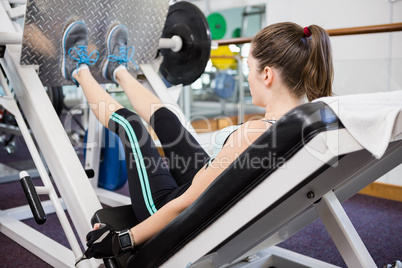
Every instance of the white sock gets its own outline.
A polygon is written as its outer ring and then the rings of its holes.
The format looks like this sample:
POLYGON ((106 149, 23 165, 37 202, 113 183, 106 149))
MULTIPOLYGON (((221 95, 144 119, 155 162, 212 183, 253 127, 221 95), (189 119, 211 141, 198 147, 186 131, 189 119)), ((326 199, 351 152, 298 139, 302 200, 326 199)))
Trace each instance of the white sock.
POLYGON ((84 69, 89 70, 89 68, 87 64, 82 64, 78 67, 80 68, 75 69, 72 74, 73 76, 75 73, 79 74, 79 71, 84 70, 84 69))
POLYGON ((116 80, 116 75, 117 71, 124 69, 126 70, 126 67, 124 65, 120 65, 114 70, 113 74, 113 78, 115 82, 116 80))

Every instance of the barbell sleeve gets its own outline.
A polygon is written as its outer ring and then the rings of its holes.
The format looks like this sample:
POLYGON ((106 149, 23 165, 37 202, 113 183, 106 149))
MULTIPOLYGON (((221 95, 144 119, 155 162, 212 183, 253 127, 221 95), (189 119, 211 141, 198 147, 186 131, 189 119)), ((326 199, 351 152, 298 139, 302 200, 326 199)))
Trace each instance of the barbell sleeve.
POLYGON ((36 222, 36 223, 40 225, 45 223, 46 221, 46 215, 44 211, 43 207, 39 198, 36 190, 31 178, 27 172, 26 171, 22 171, 21 173, 20 171, 20 181, 25 194, 29 205, 36 222))
POLYGON ((176 52, 180 51, 183 45, 182 37, 175 35, 170 38, 161 38, 159 41, 159 48, 162 49, 170 49, 174 52, 176 52))

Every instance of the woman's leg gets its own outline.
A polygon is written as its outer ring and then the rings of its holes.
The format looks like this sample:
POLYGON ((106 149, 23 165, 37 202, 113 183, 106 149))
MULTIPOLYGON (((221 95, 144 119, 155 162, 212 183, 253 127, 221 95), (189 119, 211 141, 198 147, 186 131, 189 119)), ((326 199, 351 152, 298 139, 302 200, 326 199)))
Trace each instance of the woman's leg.
POLYGON ((179 186, 190 182, 198 170, 206 163, 209 156, 207 154, 190 133, 181 123, 175 114, 165 107, 163 103, 158 98, 135 79, 125 68, 122 68, 115 73, 116 80, 124 90, 130 101, 134 109, 145 121, 152 126, 162 145, 169 167, 171 174, 175 179, 179 186))
MULTIPOLYGON (((137 93, 139 97, 135 97, 136 102, 132 105, 136 111, 140 110, 143 111, 141 118, 145 115, 157 134, 162 145, 168 165, 171 174, 179 186, 189 183, 198 171, 207 161, 209 157, 204 150, 187 130, 183 126, 175 114, 163 106, 159 99, 146 89, 127 72, 122 70, 117 73, 116 78, 122 73, 127 73, 128 75, 119 80, 125 84, 132 97, 138 88, 137 93), (155 104, 156 111, 151 114, 151 107, 155 104), (131 82, 131 86, 126 85, 131 82)), ((102 88, 98 84, 89 71, 84 69, 74 74, 73 77, 80 83, 91 109, 100 122, 106 127, 113 131, 110 127, 110 123, 109 118, 115 118, 111 116, 123 107, 102 88)), ((147 139, 144 135, 149 136, 147 131, 144 132, 145 127, 140 122, 141 127, 133 133, 139 132, 140 137, 147 143, 147 139)), ((153 156, 148 161, 155 162, 161 162, 153 156)), ((125 160, 134 160, 130 152, 125 160)), ((157 152, 156 148, 153 153, 157 152)))
POLYGON ((118 110, 112 114, 109 123, 109 129, 116 133, 120 138, 125 149, 126 165, 128 177, 128 183, 133 210, 138 220, 142 221, 152 215, 165 204, 179 195, 188 188, 190 184, 179 187, 170 173, 168 168, 163 160, 160 156, 147 130, 138 115, 124 108, 118 110))
POLYGON ((189 185, 184 185, 179 188, 175 180, 170 173, 167 166, 159 154, 153 141, 138 115, 124 108, 106 92, 104 91, 94 79, 88 70, 82 70, 72 76, 81 84, 81 86, 92 110, 98 119, 109 129, 117 134, 122 142, 124 148, 129 189, 133 210, 138 220, 142 221, 152 215, 166 203, 187 189, 189 185))
POLYGON ((132 61, 127 52, 132 49, 127 47, 128 37, 128 32, 125 26, 121 25, 117 25, 112 27, 108 34, 107 40, 107 49, 108 55, 103 64, 102 71, 104 77, 117 83, 122 87, 129 99, 134 109, 147 123, 152 125, 161 142, 168 161, 171 173, 179 185, 190 183, 196 172, 204 165, 208 156, 205 152, 192 136, 183 126, 175 115, 167 109, 157 96, 152 93, 134 78, 127 70, 125 66, 128 62, 132 61))
POLYGON ((89 105, 96 117, 101 123, 104 126, 108 128, 108 123, 111 116, 114 112, 124 107, 120 104, 103 89, 93 77, 89 70, 84 69, 78 71, 73 74, 73 76, 80 85, 83 90, 84 94, 89 105))
POLYGON ((69 21, 64 29, 61 42, 62 46, 62 59, 60 64, 62 76, 66 79, 81 85, 88 102, 95 115, 102 124, 107 128, 108 121, 112 113, 122 107, 118 102, 111 97, 108 93, 104 91, 90 73, 88 65, 93 65, 99 58, 99 54, 96 50, 90 53, 87 51, 88 45, 88 33, 86 25, 83 21, 69 21))
POLYGON ((134 109, 149 125, 150 123, 150 119, 153 113, 160 108, 165 107, 161 100, 146 88, 140 83, 128 72, 126 68, 122 68, 117 71, 115 77, 118 84, 122 87, 134 109))
POLYGON ((120 85, 124 90, 136 112, 142 118, 149 123, 149 120, 154 111, 164 106, 161 101, 134 78, 126 69, 128 62, 131 62, 136 65, 132 58, 134 51, 134 47, 128 47, 128 30, 124 25, 116 24, 111 26, 110 30, 108 32, 106 40, 107 48, 107 54, 102 64, 102 73, 103 77, 120 85))
POLYGON ((182 185, 192 181, 197 172, 208 162, 209 156, 193 136, 182 124, 174 113, 165 107, 162 107, 154 112, 154 113, 151 117, 151 124, 161 143, 168 163, 171 174, 175 178, 178 185, 182 185))
POLYGON ((90 73, 88 65, 95 63, 97 59, 91 59, 94 52, 90 54, 87 51, 87 29, 84 22, 71 22, 67 26, 63 34, 62 46, 63 52, 61 67, 62 75, 67 79, 73 81, 81 86, 93 112, 103 125, 118 134, 124 146, 126 158, 129 186, 133 209, 138 220, 143 221, 155 212, 159 208, 183 192, 188 186, 177 187, 177 184, 159 155, 146 129, 143 125, 139 116, 125 109, 105 91, 100 86, 90 73))

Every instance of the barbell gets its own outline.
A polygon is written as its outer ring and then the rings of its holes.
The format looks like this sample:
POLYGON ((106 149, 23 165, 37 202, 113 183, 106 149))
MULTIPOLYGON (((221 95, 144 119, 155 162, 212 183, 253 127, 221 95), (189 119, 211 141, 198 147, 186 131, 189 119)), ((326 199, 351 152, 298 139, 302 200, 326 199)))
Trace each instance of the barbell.
POLYGON ((208 23, 202 11, 195 5, 185 1, 180 1, 170 5, 165 24, 159 44, 159 50, 163 58, 159 71, 166 81, 174 85, 182 84, 189 85, 201 76, 204 71, 210 57, 211 43, 211 35, 208 23))

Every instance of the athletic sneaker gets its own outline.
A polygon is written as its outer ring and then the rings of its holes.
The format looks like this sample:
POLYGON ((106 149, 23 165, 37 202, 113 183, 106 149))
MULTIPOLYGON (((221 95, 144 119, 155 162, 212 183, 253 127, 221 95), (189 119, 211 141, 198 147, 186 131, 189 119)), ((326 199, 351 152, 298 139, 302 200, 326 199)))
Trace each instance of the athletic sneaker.
POLYGON ((133 62, 138 71, 138 67, 132 58, 134 54, 134 49, 132 46, 130 47, 127 46, 128 42, 128 30, 126 26, 118 24, 118 25, 114 24, 110 29, 107 36, 107 55, 103 63, 102 68, 102 74, 104 78, 116 83, 115 74, 115 70, 120 66, 127 67, 127 62, 133 62))
POLYGON ((77 82, 72 75, 75 70, 79 68, 82 64, 91 65, 95 64, 99 57, 98 51, 93 51, 88 55, 87 47, 88 45, 88 33, 86 25, 83 21, 73 21, 68 24, 63 34, 62 41, 62 54, 61 71, 63 77, 76 83, 77 85, 77 82), (97 57, 92 57, 95 55, 97 57))

